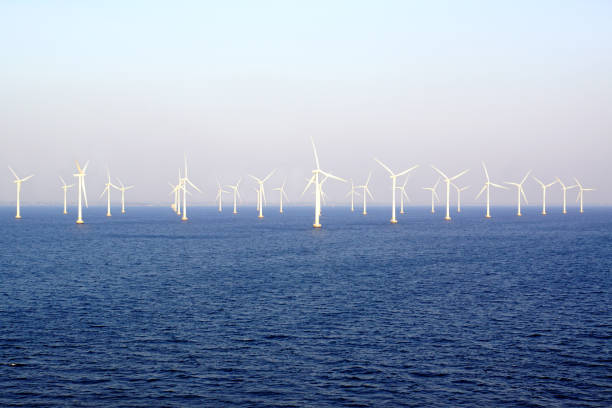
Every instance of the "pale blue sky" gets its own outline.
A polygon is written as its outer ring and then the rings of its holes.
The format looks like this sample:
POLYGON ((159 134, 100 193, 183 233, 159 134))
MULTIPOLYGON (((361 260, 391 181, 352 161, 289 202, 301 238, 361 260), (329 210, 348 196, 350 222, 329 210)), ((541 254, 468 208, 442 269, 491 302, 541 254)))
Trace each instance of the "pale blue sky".
MULTIPOLYGON (((432 163, 452 173, 471 167, 463 182, 476 189, 464 201, 470 204, 483 178, 479 160, 486 160, 496 181, 520 179, 528 168, 543 179, 578 177, 598 190, 586 199, 592 203, 612 203, 611 183, 607 180, 612 143, 612 2, 608 1, 382 1, 268 2, 4 1, 0 3, 0 164, 10 164, 21 174, 38 174, 24 190, 24 202, 61 200, 57 176, 71 177, 74 159, 92 161, 88 185, 92 198, 101 192, 106 164, 126 182, 138 185, 131 199, 156 203, 167 200, 166 182, 172 180, 186 150, 190 159, 192 178, 206 193, 193 199, 202 203, 214 201, 216 173, 226 184, 247 173, 265 174, 272 168, 280 169, 270 188, 290 176, 289 195, 296 199, 313 164, 308 137, 313 136, 319 146, 322 165, 339 176, 361 180, 374 170, 373 188, 377 201, 386 201, 388 179, 371 158, 377 156, 398 170, 421 164, 411 180, 411 195, 417 203, 427 203, 428 195, 420 187, 434 183, 436 176, 427 166, 432 163)), ((14 189, 8 168, 0 188, 0 202, 13 201, 14 189)), ((333 201, 342 201, 346 186, 328 185, 333 201)), ((496 193, 497 202, 513 203, 514 193, 496 193)), ((528 189, 532 204, 540 200, 535 182, 528 189)), ((562 197, 556 190, 551 196, 553 203, 562 197)))

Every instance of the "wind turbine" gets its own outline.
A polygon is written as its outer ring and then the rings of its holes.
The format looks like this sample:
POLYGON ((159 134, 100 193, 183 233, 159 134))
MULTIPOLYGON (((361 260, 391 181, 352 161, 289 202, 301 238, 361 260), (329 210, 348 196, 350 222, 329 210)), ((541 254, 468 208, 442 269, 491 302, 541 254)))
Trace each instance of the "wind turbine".
POLYGON ((125 191, 126 191, 134 187, 133 185, 126 187, 117 177, 117 180, 119 183, 121 187, 118 187, 118 188, 121 192, 121 201, 122 211, 121 209, 122 214, 125 214, 125 191))
POLYGON ((450 185, 453 180, 455 180, 469 171, 469 168, 463 171, 452 177, 446 176, 442 171, 435 167, 436 166, 431 165, 431 167, 443 177, 447 187, 446 190, 446 213, 445 220, 451 220, 450 213, 450 185))
POLYGON ((223 190, 223 189, 219 181, 220 180, 217 180, 218 188, 216 199, 218 199, 218 212, 222 212, 222 194, 225 193, 229 193, 229 191, 227 191, 223 190))
POLYGON ((107 175, 108 177, 106 185, 105 183, 105 188, 102 193, 101 192, 100 198, 105 194, 103 193, 107 193, 107 212, 106 216, 109 217, 111 216, 110 203, 110 197, 111 187, 116 189, 120 189, 118 187, 111 183, 110 173, 107 168, 107 175))
POLYGON ((576 201, 580 200, 580 213, 583 213, 583 195, 584 191, 593 191, 596 189, 590 188, 584 188, 579 181, 575 178, 574 179, 579 189, 578 195, 576 201))
POLYGON ((466 186, 461 188, 459 187, 454 183, 451 184, 455 187, 455 188, 457 192, 457 212, 460 213, 461 211, 461 192, 466 190, 470 188, 470 186, 466 186))
POLYGON ((534 176, 533 175, 533 179, 541 185, 542 189, 542 201, 542 215, 546 215, 546 189, 557 183, 557 180, 554 181, 548 184, 545 184, 540 180, 534 176))
POLYGON ((233 191, 233 214, 237 214, 237 197, 240 198, 240 195, 238 189, 239 185, 241 181, 241 177, 236 184, 237 185, 227 185, 227 187, 231 188, 233 191))
POLYGON ((178 174, 178 180, 177 184, 175 188, 176 200, 177 206, 175 210, 177 214, 177 215, 181 215, 181 205, 182 207, 181 198, 182 182, 181 171, 179 167, 178 174))
POLYGON ((397 177, 399 177, 410 172, 418 167, 418 164, 412 167, 399 173, 394 173, 391 169, 376 158, 373 159, 379 163, 382 167, 390 173, 390 177, 392 180, 392 216, 390 221, 393 225, 397 223, 396 214, 396 193, 395 195, 396 187, 396 183, 397 177))
POLYGON ((175 213, 178 211, 178 199, 180 188, 179 184, 175 185, 171 184, 173 183, 168 182, 168 183, 172 189, 169 194, 174 194, 174 201, 171 205, 171 207, 175 213))
POLYGON ((351 184, 351 190, 345 195, 348 196, 350 195, 351 199, 351 212, 354 212, 354 197, 357 192, 356 192, 353 180, 352 179, 350 180, 351 184))
POLYGON ((572 189, 578 187, 577 183, 576 185, 566 186, 557 176, 557 182, 561 185, 563 192, 563 214, 565 214, 567 213, 566 208, 566 196, 567 190, 572 189))
POLYGON ((529 170, 524 177, 520 183, 510 182, 504 182, 507 184, 517 187, 517 216, 522 216, 521 209, 521 195, 527 205, 528 201, 525 194, 523 187, 523 185, 526 180, 531 172, 531 170, 529 170))
POLYGON ((85 206, 88 207, 86 190, 85 185, 84 179, 89 162, 90 161, 86 162, 85 167, 81 168, 77 160, 76 162, 77 169, 77 173, 72 175, 78 178, 78 217, 76 223, 79 224, 83 224, 84 222, 82 218, 82 196, 85 202, 85 206))
POLYGON ((60 175, 59 177, 60 179, 63 184, 62 188, 64 192, 64 205, 63 214, 67 214, 67 190, 75 185, 71 184, 73 185, 67 185, 63 178, 60 175))
POLYGON ((199 192, 202 191, 189 180, 188 175, 186 156, 184 158, 184 177, 180 179, 181 184, 183 192, 183 196, 182 203, 183 207, 182 216, 181 220, 184 221, 188 220, 187 215, 187 199, 186 201, 188 191, 187 190, 187 185, 189 185, 199 192))
POLYGON ((275 191, 279 191, 280 199, 280 212, 282 215, 283 211, 283 195, 288 202, 288 198, 285 192, 284 188, 286 183, 286 179, 285 179, 280 187, 272 189, 275 191))
POLYGON ((372 173, 370 172, 366 181, 364 185, 357 186, 356 188, 362 188, 363 190, 363 215, 367 215, 366 204, 367 195, 369 195, 373 200, 373 197, 368 187, 368 185, 370 181, 372 173))
POLYGON ((409 201, 411 200, 410 199, 405 190, 409 177, 410 176, 407 176, 402 186, 398 186, 397 188, 400 192, 400 214, 404 214, 404 197, 409 201))
POLYGON ((265 178, 261 179, 256 177, 252 175, 248 175, 252 178, 258 183, 258 187, 259 187, 257 191, 258 195, 259 209, 259 213, 258 218, 263 218, 263 201, 265 200, 265 196, 264 183, 272 176, 275 171, 276 170, 272 170, 265 178))
POLYGON ((316 169, 312 170, 313 175, 310 179, 302 195, 307 191, 310 185, 314 183, 315 187, 315 218, 313 226, 315 228, 320 228, 321 226, 320 222, 321 206, 321 184, 319 180, 321 174, 330 178, 343 182, 347 181, 322 170, 320 167, 319 161, 315 145, 313 140, 311 137, 311 142, 313 149, 315 160, 316 165, 316 169))
POLYGON ((16 214, 15 219, 20 219, 21 218, 20 213, 20 199, 21 183, 28 180, 29 179, 35 175, 30 175, 22 179, 19 178, 19 177, 15 172, 9 165, 8 167, 9 169, 15 177, 14 183, 16 183, 17 196, 16 209, 16 214))
POLYGON ((423 189, 431 191, 431 214, 435 213, 435 207, 434 198, 438 202, 440 201, 439 197, 437 193, 437 188, 439 184, 440 180, 439 176, 435 184, 431 187, 423 187, 423 189))
POLYGON ((490 186, 493 186, 498 188, 507 189, 507 187, 493 183, 490 180, 488 172, 486 166, 484 162, 482 162, 482 165, 485 173, 486 179, 487 180, 482 188, 476 197, 476 199, 486 190, 487 194, 486 195, 487 199, 486 212, 485 218, 491 218, 490 213, 490 186))

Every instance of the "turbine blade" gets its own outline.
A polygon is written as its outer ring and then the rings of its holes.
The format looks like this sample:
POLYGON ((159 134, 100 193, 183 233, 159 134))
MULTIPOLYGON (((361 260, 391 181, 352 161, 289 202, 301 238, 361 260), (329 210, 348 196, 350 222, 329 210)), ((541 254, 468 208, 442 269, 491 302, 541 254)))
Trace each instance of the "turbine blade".
MULTIPOLYGON (((342 182, 347 182, 346 180, 323 171, 320 172, 326 176, 326 178, 330 178, 335 179, 342 182)), ((325 180, 324 180, 320 183, 322 184, 325 180)))
POLYGON ((262 183, 263 183, 269 179, 274 173, 277 170, 275 169, 271 171, 262 181, 262 183))
POLYGON ((85 185, 85 181, 83 177, 84 176, 81 176, 81 180, 83 191, 83 192, 84 197, 85 205, 88 209, 88 203, 86 189, 85 185))
POLYGON ((385 169, 389 172, 392 177, 394 175, 390 168, 388 167, 379 160, 380 159, 374 158, 374 160, 378 163, 385 169))
POLYGON ((189 180, 190 179, 185 178, 185 181, 191 186, 199 192, 201 193, 202 191, 189 180))
POLYGON ((318 157, 314 141, 312 137, 310 137, 311 142, 313 149, 317 170, 320 169, 320 166, 318 157))
POLYGON ((395 175, 397 177, 401 176, 408 173, 409 172, 420 166, 418 165, 416 165, 412 167, 395 175))
POLYGON ((451 181, 456 179, 465 174, 470 171, 468 170, 470 169, 467 169, 454 176, 450 178, 451 181))
POLYGON ((371 178, 372 172, 369 172, 368 177, 366 181, 365 186, 367 186, 371 178))
POLYGON ((505 189, 507 190, 508 188, 502 185, 497 184, 493 183, 490 183, 490 185, 491 185, 498 188, 505 189))
POLYGON ((80 166, 78 161, 75 161, 77 168, 78 172, 82 174, 83 172, 83 171, 80 166))
POLYGON ((449 179, 444 173, 433 165, 430 165, 434 170, 440 174, 443 178, 448 179, 449 179))
POLYGON ((20 181, 23 181, 21 182, 26 181, 34 176, 35 175, 30 175, 28 176, 20 181))
POLYGON ((545 187, 544 183, 536 177, 534 176, 532 176, 533 179, 543 187, 545 187))
POLYGON ((83 173, 86 172, 88 166, 90 162, 88 160, 82 170, 83 173))
POLYGON ((482 164, 485 174, 487 181, 490 181, 489 175, 485 164, 483 160, 482 164))
POLYGON ((522 185, 525 182, 532 170, 529 170, 526 174, 522 180, 520 184, 522 185))
POLYGON ((521 185, 520 188, 519 186, 520 190, 520 191, 523 198, 526 204, 528 204, 528 201, 525 194, 524 190, 521 185))
POLYGON ((60 175, 59 177, 60 179, 63 184, 64 188, 66 186, 66 182, 64 180, 60 175))
POLYGON ((300 197, 302 197, 308 189, 313 183, 315 179, 315 175, 313 175, 308 181, 308 182, 300 197))
POLYGON ((258 183, 262 183, 263 181, 258 178, 254 176, 249 174, 249 176, 258 182, 258 183))
POLYGON ((476 199, 478 199, 483 192, 484 192, 487 187, 487 185, 486 183, 475 198, 476 199))
POLYGON ((15 171, 9 166, 8 165, 8 167, 9 169, 18 181, 19 178, 15 171))

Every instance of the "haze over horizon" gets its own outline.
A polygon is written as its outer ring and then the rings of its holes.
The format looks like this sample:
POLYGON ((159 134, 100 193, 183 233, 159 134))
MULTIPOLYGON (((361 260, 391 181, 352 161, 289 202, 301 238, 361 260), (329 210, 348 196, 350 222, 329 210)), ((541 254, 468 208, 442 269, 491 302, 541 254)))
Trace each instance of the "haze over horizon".
MULTIPOLYGON (((419 163, 406 187, 414 205, 428 205, 429 193, 421 188, 433 185, 439 176, 429 167, 431 163, 452 176, 469 167, 471 171, 457 181, 472 187, 461 197, 464 205, 483 205, 474 199, 485 179, 480 162, 485 161, 493 182, 519 181, 529 169, 546 183, 558 176, 569 185, 576 176, 584 186, 597 189, 585 195, 585 205, 612 205, 609 162, 612 151, 612 2, 600 1, 519 1, 505 4, 480 1, 453 2, 353 1, 293 3, 279 1, 219 3, 213 2, 110 2, 98 3, 32 1, 0 3, 0 44, 4 57, 0 69, 1 172, 0 203, 14 203, 15 188, 8 164, 21 176, 36 175, 22 186, 22 205, 63 200, 58 175, 74 184, 75 160, 91 161, 86 182, 91 205, 101 205, 107 165, 112 176, 136 187, 127 194, 127 202, 170 203, 168 182, 174 182, 187 154, 190 179, 205 192, 189 198, 194 205, 214 203, 217 176, 223 184, 233 184, 242 176, 242 195, 253 204, 255 183, 246 175, 262 176, 277 168, 276 174, 266 186, 269 202, 276 202, 277 194, 271 190, 286 178, 290 202, 309 202, 310 194, 297 201, 315 164, 309 138, 314 137, 323 169, 361 185, 372 170, 373 205, 390 203, 390 179, 373 158, 377 157, 397 172, 419 163)), ((325 188, 334 203, 345 202, 350 185, 330 181, 325 188)), ((516 201, 515 189, 494 192, 493 205, 511 205, 516 201)), ((532 179, 525 184, 530 206, 541 203, 540 187, 532 179)), ((557 185, 550 190, 546 201, 555 206, 561 201, 561 190, 557 185)), ((568 205, 575 206, 575 190, 568 194, 568 205)))

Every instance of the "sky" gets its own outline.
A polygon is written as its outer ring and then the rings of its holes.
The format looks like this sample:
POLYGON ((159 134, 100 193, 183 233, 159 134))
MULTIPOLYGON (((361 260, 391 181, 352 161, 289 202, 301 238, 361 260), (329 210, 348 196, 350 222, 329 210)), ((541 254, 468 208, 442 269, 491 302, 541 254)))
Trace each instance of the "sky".
MULTIPOLYGON (((361 185, 372 171, 371 190, 376 204, 390 201, 390 178, 372 158, 376 157, 398 172, 417 164, 406 186, 413 204, 428 204, 430 194, 421 188, 435 184, 438 175, 430 168, 431 163, 451 175, 470 169, 457 183, 472 186, 461 199, 465 205, 482 203, 473 199, 485 180, 480 161, 485 161, 493 182, 519 181, 528 170, 547 183, 560 176, 567 184, 576 176, 586 187, 597 188, 584 197, 589 205, 612 205, 612 184, 610 177, 612 137, 612 1, 538 1, 230 1, 20 1, 0 0, 0 167, 0 203, 9 204, 15 201, 15 188, 8 164, 21 176, 36 175, 22 186, 22 204, 60 203, 63 197, 58 176, 74 180, 75 161, 90 162, 86 183, 91 204, 101 204, 106 172, 136 187, 128 192, 129 202, 163 204, 170 202, 168 182, 174 182, 186 154, 190 179, 204 191, 191 197, 193 204, 214 204, 217 177, 223 184, 233 184, 241 177, 244 202, 255 202, 254 183, 247 174, 261 177, 277 169, 266 188, 271 202, 278 199, 271 191, 286 179, 290 203, 313 201, 311 193, 299 197, 315 164, 309 138, 315 139, 322 169, 361 185)), ((350 184, 326 182, 326 191, 334 203, 345 203, 350 184)), ((540 203, 540 187, 530 178, 525 187, 530 204, 540 203)), ((517 199, 514 190, 493 192, 495 203, 512 204, 517 199)), ((555 186, 546 199, 553 204, 561 201, 561 189, 555 186)))

